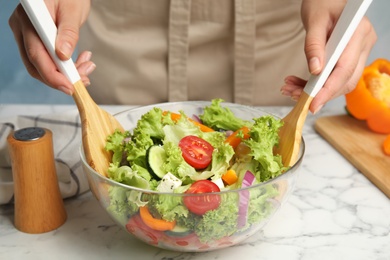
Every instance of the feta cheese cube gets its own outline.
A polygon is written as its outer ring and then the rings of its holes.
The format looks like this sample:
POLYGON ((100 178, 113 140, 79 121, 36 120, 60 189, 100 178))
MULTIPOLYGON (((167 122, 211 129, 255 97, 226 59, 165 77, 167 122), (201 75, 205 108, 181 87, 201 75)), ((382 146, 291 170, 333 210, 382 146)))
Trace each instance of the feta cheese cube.
POLYGON ((183 182, 171 173, 169 171, 168 173, 164 175, 159 184, 157 187, 157 191, 162 192, 173 192, 173 190, 181 186, 182 183, 183 182))
POLYGON ((213 180, 211 181, 214 182, 220 189, 221 191, 224 187, 224 184, 222 179, 220 177, 219 179, 213 180))

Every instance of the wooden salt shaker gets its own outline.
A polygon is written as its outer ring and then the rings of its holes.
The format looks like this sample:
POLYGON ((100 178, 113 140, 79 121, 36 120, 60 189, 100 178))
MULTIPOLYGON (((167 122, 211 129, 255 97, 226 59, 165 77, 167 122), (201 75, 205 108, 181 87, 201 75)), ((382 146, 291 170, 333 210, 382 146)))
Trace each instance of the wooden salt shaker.
POLYGON ((59 188, 54 159, 52 133, 49 129, 34 127, 29 127, 18 130, 10 134, 7 139, 11 159, 14 185, 14 223, 16 228, 23 232, 36 234, 51 231, 62 225, 66 220, 67 216, 61 194, 59 188))

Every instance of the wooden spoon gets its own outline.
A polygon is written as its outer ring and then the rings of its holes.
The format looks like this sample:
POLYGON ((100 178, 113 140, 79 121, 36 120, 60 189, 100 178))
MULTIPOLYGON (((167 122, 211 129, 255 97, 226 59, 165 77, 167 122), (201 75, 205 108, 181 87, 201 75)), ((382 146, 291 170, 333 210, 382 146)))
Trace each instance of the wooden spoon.
POLYGON ((22 5, 27 14, 53 60, 59 69, 70 81, 73 85, 75 90, 73 96, 75 102, 77 106, 80 115, 82 128, 82 142, 85 155, 87 162, 95 171, 104 176, 107 176, 107 171, 111 158, 111 154, 105 150, 106 137, 111 134, 117 129, 121 131, 124 130, 120 123, 110 114, 99 107, 97 105, 90 96, 84 85, 72 60, 62 61, 58 58, 55 52, 55 41, 57 33, 57 28, 43 0, 20 0, 22 5))
POLYGON ((371 3, 373 0, 350 0, 347 3, 326 45, 326 60, 325 65, 322 71, 319 75, 312 75, 309 79, 298 101, 291 111, 283 119, 284 124, 279 132, 280 140, 279 145, 275 151, 282 156, 283 164, 286 166, 291 166, 295 164, 299 155, 299 150, 302 138, 302 129, 308 113, 309 107, 313 99, 322 87, 330 74, 350 39, 371 3))

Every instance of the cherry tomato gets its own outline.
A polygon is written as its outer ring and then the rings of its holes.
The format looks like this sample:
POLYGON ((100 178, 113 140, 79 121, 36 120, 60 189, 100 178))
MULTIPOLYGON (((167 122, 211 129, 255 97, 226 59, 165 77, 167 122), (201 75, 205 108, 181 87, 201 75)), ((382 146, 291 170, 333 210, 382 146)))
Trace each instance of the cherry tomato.
POLYGON ((167 235, 166 240, 174 246, 189 247, 196 249, 203 245, 200 241, 198 237, 195 233, 191 233, 184 236, 180 236, 174 237, 176 236, 167 235))
POLYGON ((190 165, 196 169, 203 169, 207 167, 211 162, 212 154, 214 149, 212 145, 206 141, 196 136, 189 135, 191 136, 186 136, 180 140, 179 145, 182 151, 182 155, 185 161, 190 165))
POLYGON ((139 239, 154 246, 161 245, 167 248, 172 250, 177 249, 178 246, 191 250, 204 249, 208 247, 207 245, 200 242, 198 237, 195 233, 191 233, 185 236, 176 237, 165 234, 165 232, 159 231, 154 230, 146 225, 141 218, 139 214, 131 217, 126 225, 127 231, 132 234, 139 239))
MULTIPOLYGON (((221 199, 219 194, 204 194, 197 196, 185 196, 183 201, 188 210, 195 214, 200 215, 204 215, 208 210, 213 210, 219 207, 221 199)), ((200 180, 193 183, 190 187, 185 193, 194 194, 210 193, 215 192, 219 192, 220 190, 218 186, 214 183, 208 180, 200 180)))
POLYGON ((128 223, 126 224, 126 228, 128 232, 133 234, 134 235, 138 238, 146 242, 147 243, 154 245, 158 245, 159 240, 164 236, 164 232, 154 230, 146 225, 141 218, 139 214, 136 215, 129 219, 128 223))

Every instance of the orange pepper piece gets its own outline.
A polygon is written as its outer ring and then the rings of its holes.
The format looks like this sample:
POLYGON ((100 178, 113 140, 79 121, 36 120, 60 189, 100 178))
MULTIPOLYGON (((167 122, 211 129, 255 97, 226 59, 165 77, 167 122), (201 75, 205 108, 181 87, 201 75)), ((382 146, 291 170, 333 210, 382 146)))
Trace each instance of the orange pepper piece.
POLYGON ((176 225, 176 221, 168 221, 161 219, 157 219, 152 216, 147 206, 142 206, 144 207, 140 207, 140 216, 144 223, 149 227, 155 230, 162 231, 172 230, 175 226, 176 225))
POLYGON ((227 185, 231 185, 235 183, 238 179, 238 177, 235 171, 236 170, 230 169, 227 172, 222 175, 222 179, 226 186, 227 185))
POLYGON ((226 138, 225 143, 229 143, 234 149, 241 143, 242 139, 247 139, 250 137, 249 133, 250 129, 248 127, 244 126, 242 127, 226 138))

